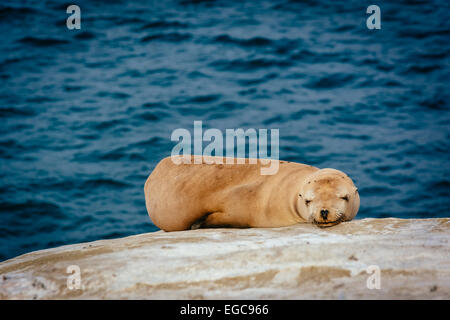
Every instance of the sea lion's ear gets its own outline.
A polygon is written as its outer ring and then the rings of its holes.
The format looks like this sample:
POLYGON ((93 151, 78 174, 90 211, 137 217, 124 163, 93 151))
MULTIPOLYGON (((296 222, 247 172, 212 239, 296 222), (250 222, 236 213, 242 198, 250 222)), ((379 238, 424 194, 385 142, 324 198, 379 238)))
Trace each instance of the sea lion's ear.
POLYGON ((355 188, 355 192, 353 193, 357 193, 358 192, 358 188, 355 188))
POLYGON ((300 197, 303 197, 301 196, 303 195, 299 194, 300 197))

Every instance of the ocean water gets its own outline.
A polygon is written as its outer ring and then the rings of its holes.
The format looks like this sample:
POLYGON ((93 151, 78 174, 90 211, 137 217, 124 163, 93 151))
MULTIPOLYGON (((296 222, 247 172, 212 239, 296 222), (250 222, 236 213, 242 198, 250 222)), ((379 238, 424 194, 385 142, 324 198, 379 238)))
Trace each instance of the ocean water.
POLYGON ((357 218, 372 217, 425 218, 448 217, 450 175, 449 156, 449 93, 450 9, 448 1, 300 1, 275 0, 269 1, 74 1, 81 9, 81 30, 66 29, 68 2, 34 1, 2 1, 0 8, 1 47, 0 58, 0 261, 30 251, 71 243, 119 237, 157 230, 146 214, 143 190, 145 180, 160 159, 169 155, 174 144, 169 138, 175 128, 193 129, 193 120, 202 120, 204 128, 280 129, 280 159, 343 170, 354 180, 360 191, 361 207, 357 218), (371 3, 381 7, 381 30, 368 30, 366 9, 371 3))

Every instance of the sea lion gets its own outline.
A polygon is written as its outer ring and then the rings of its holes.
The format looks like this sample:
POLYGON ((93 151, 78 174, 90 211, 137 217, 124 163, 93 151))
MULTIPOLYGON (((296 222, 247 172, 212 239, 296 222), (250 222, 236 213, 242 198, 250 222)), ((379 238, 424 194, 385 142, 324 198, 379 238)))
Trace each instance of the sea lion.
POLYGON ((260 167, 264 165, 260 159, 252 159, 256 164, 249 163, 249 159, 245 159, 244 164, 226 164, 225 158, 209 157, 191 156, 198 159, 177 165, 170 157, 161 160, 147 179, 144 188, 147 211, 153 223, 162 230, 169 231, 187 230, 192 228, 225 227, 245 228, 250 227, 280 227, 305 222, 313 223, 320 227, 327 227, 353 219, 358 212, 360 201, 357 189, 350 178, 343 172, 331 168, 322 169, 299 163, 279 161, 278 173, 271 175, 260 175, 260 167))

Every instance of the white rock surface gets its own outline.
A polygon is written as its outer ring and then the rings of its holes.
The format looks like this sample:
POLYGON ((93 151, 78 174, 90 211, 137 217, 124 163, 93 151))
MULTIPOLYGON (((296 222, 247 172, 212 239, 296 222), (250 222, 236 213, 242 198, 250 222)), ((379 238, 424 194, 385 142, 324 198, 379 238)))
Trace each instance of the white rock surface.
POLYGON ((328 229, 320 229, 312 225, 302 224, 289 227, 264 229, 204 229, 168 233, 161 231, 118 239, 71 245, 29 253, 0 263, 0 298, 5 299, 305 299, 450 299, 450 252, 449 247, 450 219, 358 219, 328 229), (67 268, 72 265, 80 266, 81 288, 70 290, 67 285, 67 268), (367 266, 376 265, 380 268, 380 289, 368 289, 367 280, 371 275, 366 272, 367 266))

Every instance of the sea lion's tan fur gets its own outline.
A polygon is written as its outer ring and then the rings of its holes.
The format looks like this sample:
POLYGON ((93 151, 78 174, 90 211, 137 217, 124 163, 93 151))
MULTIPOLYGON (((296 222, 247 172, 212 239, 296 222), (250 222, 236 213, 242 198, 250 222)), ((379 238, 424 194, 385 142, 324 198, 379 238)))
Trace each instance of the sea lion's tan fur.
MULTIPOLYGON (((314 222, 324 226, 332 225, 341 221, 350 220, 355 216, 359 206, 359 197, 351 179, 340 171, 332 169, 319 169, 308 165, 291 162, 280 161, 278 172, 273 175, 261 175, 260 166, 267 167, 258 160, 256 164, 250 164, 247 158, 245 164, 206 164, 195 164, 193 155, 191 164, 175 164, 170 157, 161 160, 147 180, 144 188, 147 211, 153 223, 165 231, 185 230, 194 227, 281 227, 303 222, 314 222), (328 222, 320 219, 318 212, 326 206, 330 213, 328 222), (312 197, 311 202, 305 205, 305 197, 312 197), (344 195, 351 198, 342 201, 344 195), (344 217, 338 216, 343 210, 344 217)), ((208 157, 210 163, 218 158, 208 157)))

